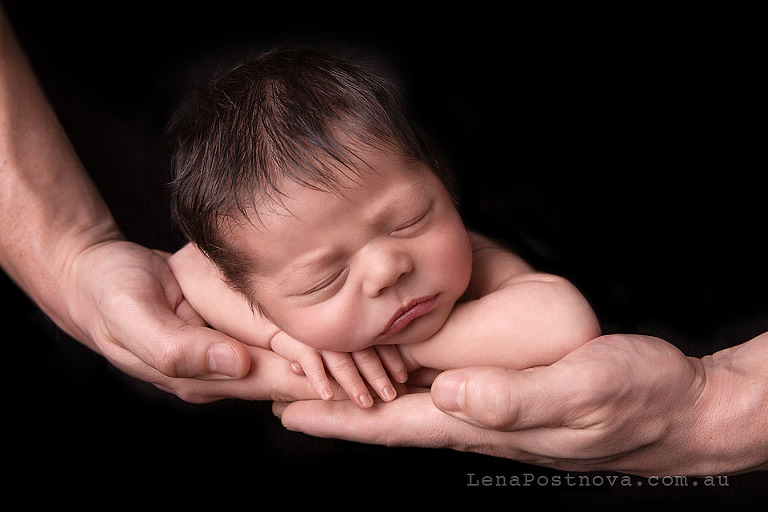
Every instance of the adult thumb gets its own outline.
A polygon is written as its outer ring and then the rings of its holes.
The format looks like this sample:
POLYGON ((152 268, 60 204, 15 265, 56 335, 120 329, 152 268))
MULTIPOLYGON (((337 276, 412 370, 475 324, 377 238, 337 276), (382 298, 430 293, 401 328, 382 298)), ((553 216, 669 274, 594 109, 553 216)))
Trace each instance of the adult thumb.
POLYGON ((559 426, 563 423, 567 398, 567 392, 560 383, 559 379, 550 379, 545 367, 521 371, 490 367, 474 367, 444 372, 438 376, 431 388, 432 399, 436 406, 444 412, 471 424, 485 428, 502 431, 510 431, 547 426, 559 426))
POLYGON ((209 328, 193 326, 187 326, 178 332, 176 343, 184 348, 176 354, 176 361, 172 361, 173 371, 178 377, 195 378, 242 378, 247 374, 250 368, 250 356, 245 346, 236 340, 209 328))
POLYGON ((116 329, 114 337, 126 351, 167 377, 204 379, 215 378, 242 378, 249 372, 251 360, 250 355, 245 346, 237 340, 210 328, 185 322, 169 311, 153 310, 145 316, 136 315, 141 321, 135 321, 134 330, 116 329))

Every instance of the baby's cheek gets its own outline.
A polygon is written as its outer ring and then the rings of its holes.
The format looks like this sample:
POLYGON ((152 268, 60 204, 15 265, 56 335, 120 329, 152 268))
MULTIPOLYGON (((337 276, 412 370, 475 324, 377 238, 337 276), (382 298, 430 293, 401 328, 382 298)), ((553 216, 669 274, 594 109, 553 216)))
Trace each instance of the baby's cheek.
POLYGON ((303 338, 296 338, 315 349, 348 352, 358 350, 360 342, 357 338, 356 333, 358 329, 355 320, 357 315, 352 311, 346 311, 341 308, 320 307, 306 312, 301 321, 301 326, 297 325, 295 331, 303 338))
POLYGON ((427 245, 429 253, 427 259, 431 264, 429 268, 450 289, 462 293, 468 284, 471 275, 472 257, 472 249, 467 235, 462 225, 453 223, 447 223, 441 229, 435 230, 433 238, 427 245))

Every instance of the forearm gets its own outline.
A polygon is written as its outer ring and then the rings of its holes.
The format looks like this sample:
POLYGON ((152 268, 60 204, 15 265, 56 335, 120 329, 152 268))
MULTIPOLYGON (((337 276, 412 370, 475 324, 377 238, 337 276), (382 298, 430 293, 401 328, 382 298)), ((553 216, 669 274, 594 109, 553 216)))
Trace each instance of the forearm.
POLYGON ((764 333, 748 342, 722 351, 701 360, 706 382, 699 398, 693 407, 693 427, 682 426, 682 434, 688 437, 687 446, 691 453, 690 458, 695 461, 694 472, 700 474, 715 474, 741 472, 768 468, 768 357, 768 333, 764 333))
POLYGON ((521 276, 504 288, 479 299, 458 305, 442 329, 431 338, 423 343, 401 347, 409 363, 439 369, 448 369, 470 366, 499 366, 512 369, 521 369, 553 363, 572 350, 600 334, 598 322, 589 304, 576 288, 566 280, 553 275, 532 273, 521 276))
POLYGON ((168 263, 181 288, 186 299, 197 313, 212 327, 246 344, 270 349, 272 340, 280 330, 270 321, 257 311, 253 310, 247 300, 240 294, 227 285, 222 275, 211 261, 200 252, 194 244, 189 243, 170 257, 168 263))
POLYGON ((0 10, 0 231, 2 238, 0 245, 0 264, 13 280, 61 326, 69 330, 74 328, 67 312, 65 284, 77 254, 96 244, 120 237, 120 233, 100 195, 87 175, 36 80, 3 15, 0 10))

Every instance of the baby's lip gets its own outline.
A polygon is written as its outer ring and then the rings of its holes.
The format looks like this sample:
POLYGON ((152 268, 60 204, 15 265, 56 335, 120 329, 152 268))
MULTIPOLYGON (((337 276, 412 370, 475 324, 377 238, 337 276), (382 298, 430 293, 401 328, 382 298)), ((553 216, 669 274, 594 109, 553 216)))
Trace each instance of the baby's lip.
POLYGON ((391 336, 403 330, 414 320, 430 312, 435 306, 439 294, 427 296, 412 300, 409 303, 397 310, 388 323, 381 336, 391 336))

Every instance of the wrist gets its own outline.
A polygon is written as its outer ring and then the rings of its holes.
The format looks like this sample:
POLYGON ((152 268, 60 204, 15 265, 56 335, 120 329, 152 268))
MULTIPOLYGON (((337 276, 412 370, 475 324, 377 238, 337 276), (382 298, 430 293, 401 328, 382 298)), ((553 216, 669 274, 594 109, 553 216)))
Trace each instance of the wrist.
POLYGON ((78 230, 74 230, 67 236, 63 236, 53 253, 59 255, 56 264, 52 266, 59 273, 56 285, 49 288, 45 297, 38 301, 41 307, 60 328, 77 339, 88 344, 90 325, 87 313, 93 311, 92 304, 98 303, 98 298, 90 296, 94 293, 93 280, 105 277, 98 270, 99 264, 109 264, 103 257, 91 258, 92 254, 112 243, 124 241, 124 237, 110 217, 88 225, 78 230))
POLYGON ((728 474, 767 468, 768 464, 768 407, 768 385, 764 373, 768 336, 765 335, 749 342, 701 359, 705 382, 702 392, 694 407, 694 420, 691 427, 691 448, 694 453, 696 472, 703 475, 728 474))

